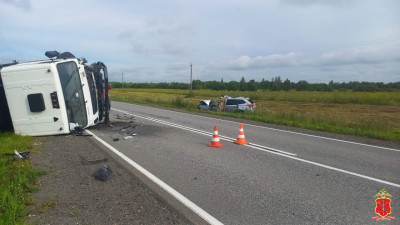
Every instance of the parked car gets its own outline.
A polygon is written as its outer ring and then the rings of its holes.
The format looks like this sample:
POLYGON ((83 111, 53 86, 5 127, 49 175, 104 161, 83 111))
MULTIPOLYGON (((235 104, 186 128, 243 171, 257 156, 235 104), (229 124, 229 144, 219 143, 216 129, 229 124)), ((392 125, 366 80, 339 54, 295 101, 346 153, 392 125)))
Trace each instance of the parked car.
POLYGON ((217 107, 216 103, 212 100, 204 100, 200 101, 200 102, 198 106, 197 106, 199 110, 208 110, 217 111, 217 107))
POLYGON ((251 112, 255 110, 255 103, 248 98, 244 97, 239 97, 235 98, 228 98, 226 102, 225 111, 228 112, 237 112, 251 111, 251 112))

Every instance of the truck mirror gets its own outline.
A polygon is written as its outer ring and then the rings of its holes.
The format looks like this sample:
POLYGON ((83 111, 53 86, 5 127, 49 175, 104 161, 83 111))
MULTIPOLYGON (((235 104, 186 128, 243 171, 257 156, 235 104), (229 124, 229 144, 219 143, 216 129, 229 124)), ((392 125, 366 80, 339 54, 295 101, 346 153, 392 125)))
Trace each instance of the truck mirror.
POLYGON ((45 56, 49 57, 47 58, 52 58, 57 57, 61 54, 60 53, 56 51, 46 51, 45 54, 45 56))

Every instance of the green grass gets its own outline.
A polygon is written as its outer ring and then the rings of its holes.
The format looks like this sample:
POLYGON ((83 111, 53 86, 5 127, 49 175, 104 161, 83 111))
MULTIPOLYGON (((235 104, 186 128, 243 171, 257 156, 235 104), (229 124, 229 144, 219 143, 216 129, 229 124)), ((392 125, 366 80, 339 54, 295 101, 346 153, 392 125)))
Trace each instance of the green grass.
POLYGON ((349 91, 339 92, 301 92, 291 91, 287 92, 283 91, 247 92, 237 92, 202 90, 197 90, 190 94, 184 90, 158 89, 112 89, 111 94, 113 100, 176 108, 199 112, 197 105, 200 100, 205 99, 216 99, 223 94, 229 95, 233 97, 242 96, 247 96, 256 101, 257 107, 256 112, 250 113, 232 113, 210 112, 202 111, 200 112, 258 121, 275 124, 297 127, 314 130, 373 138, 378 139, 396 141, 400 141, 400 92, 377 92, 373 93, 365 92, 353 92, 349 91))
POLYGON ((111 89, 111 96, 113 100, 120 101, 176 108, 199 112, 197 105, 200 100, 205 99, 216 99, 223 94, 234 97, 241 96, 247 96, 256 101, 257 107, 256 112, 250 113, 227 113, 200 111, 203 113, 207 113, 225 116, 258 121, 275 124, 297 127, 314 130, 372 138, 385 140, 400 141, 400 92, 354 92, 350 91, 320 92, 302 91, 300 92, 292 91, 287 92, 281 91, 236 92, 204 90, 195 90, 191 94, 184 90, 160 89, 111 89))
POLYGON ((12 156, 2 155, 5 153, 13 153, 15 149, 20 152, 31 150, 32 142, 32 138, 28 136, 21 136, 10 133, 0 133, 0 224, 8 225, 21 224, 25 224, 25 218, 27 215, 26 206, 32 204, 32 200, 29 196, 29 193, 36 190, 35 181, 39 177, 44 174, 44 170, 33 169, 29 160, 14 160, 12 156))
POLYGON ((187 90, 165 89, 114 89, 121 93, 126 92, 138 92, 151 95, 156 94, 162 94, 168 96, 182 96, 190 98, 191 97, 200 96, 204 98, 210 98, 214 99, 222 95, 222 94, 234 97, 241 96, 251 97, 253 100, 272 101, 300 102, 311 103, 326 103, 349 104, 360 104, 377 105, 396 106, 400 106, 400 92, 364 92, 342 91, 323 92, 319 91, 297 91, 293 90, 287 91, 263 91, 261 90, 253 92, 249 91, 225 91, 203 90, 195 90, 189 94, 187 90))

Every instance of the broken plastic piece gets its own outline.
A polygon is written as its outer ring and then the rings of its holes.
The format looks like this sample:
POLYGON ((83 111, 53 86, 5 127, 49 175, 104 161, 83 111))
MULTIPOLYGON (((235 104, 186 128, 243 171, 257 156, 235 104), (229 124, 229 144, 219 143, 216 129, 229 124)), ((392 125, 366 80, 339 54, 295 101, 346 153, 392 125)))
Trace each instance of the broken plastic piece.
POLYGON ((126 139, 125 140, 133 138, 132 136, 126 136, 122 138, 126 139))
POLYGON ((111 168, 107 165, 104 165, 94 173, 94 177, 99 180, 104 181, 105 181, 109 178, 108 177, 112 172, 111 168))
POLYGON ((119 141, 119 138, 114 138, 113 141, 119 141))
POLYGON ((19 154, 24 158, 22 159, 26 159, 30 158, 30 152, 28 151, 26 152, 19 152, 19 154))
POLYGON ((14 150, 14 158, 18 158, 22 159, 23 158, 19 153, 18 151, 14 150))
POLYGON ((11 154, 7 153, 2 155, 11 155, 13 156, 15 160, 22 159, 29 159, 30 157, 30 153, 29 151, 25 152, 19 152, 15 150, 14 149, 14 154, 11 154))

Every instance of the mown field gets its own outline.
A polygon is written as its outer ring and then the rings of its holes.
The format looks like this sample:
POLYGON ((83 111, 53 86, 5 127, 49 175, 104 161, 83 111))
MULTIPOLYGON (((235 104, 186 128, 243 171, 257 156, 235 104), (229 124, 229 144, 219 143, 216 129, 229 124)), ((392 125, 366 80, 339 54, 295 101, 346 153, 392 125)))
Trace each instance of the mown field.
POLYGON ((200 100, 207 99, 218 99, 222 94, 231 96, 232 97, 243 96, 249 97, 255 101, 257 106, 256 112, 248 113, 237 113, 203 112, 209 113, 277 124, 322 131, 366 137, 385 140, 400 141, 400 92, 363 92, 341 91, 327 92, 305 91, 263 91, 251 92, 229 91, 195 90, 191 94, 186 90, 156 89, 120 89, 116 88, 111 90, 111 96, 112 100, 179 108, 191 111, 198 111, 197 106, 200 100))

